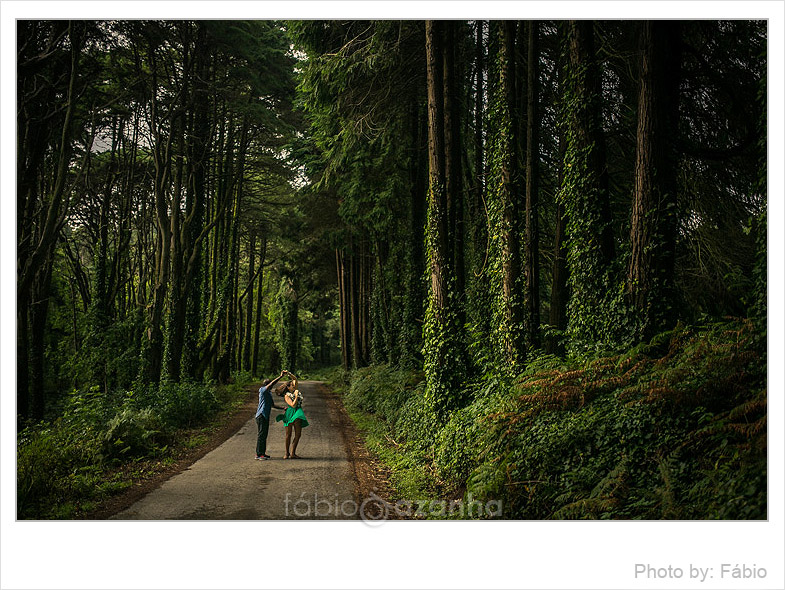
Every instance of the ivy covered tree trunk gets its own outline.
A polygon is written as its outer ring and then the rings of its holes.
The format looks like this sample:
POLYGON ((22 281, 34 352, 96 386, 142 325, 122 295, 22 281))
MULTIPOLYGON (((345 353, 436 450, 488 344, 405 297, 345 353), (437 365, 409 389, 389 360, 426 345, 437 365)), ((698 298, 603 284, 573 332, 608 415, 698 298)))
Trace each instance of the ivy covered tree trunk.
POLYGON ((627 275, 627 293, 635 315, 634 335, 637 340, 646 339, 670 326, 676 316, 674 273, 677 226, 676 204, 677 180, 677 161, 674 139, 678 134, 678 109, 680 46, 678 23, 670 21, 644 21, 641 26, 641 55, 639 78, 635 180, 632 210, 630 239, 631 253, 627 275))
MULTIPOLYGON (((551 291, 549 315, 549 327, 552 332, 546 339, 546 352, 551 354, 563 355, 565 351, 564 342, 564 332, 567 326, 568 278, 566 231, 567 220, 564 203, 557 193, 553 253, 553 261, 551 271, 551 291)), ((564 180, 564 164, 566 149, 566 133, 564 125, 560 125, 555 129, 558 135, 557 182, 557 188, 562 187, 564 180)), ((556 66, 557 70, 559 95, 564 94, 565 64, 565 51, 559 51, 556 66)), ((557 31, 557 38, 561 46, 566 39, 566 28, 565 23, 559 23, 557 31)), ((558 100, 562 108, 557 108, 557 112, 561 115, 565 102, 562 98, 558 100)))
POLYGON ((443 420, 448 410, 454 405, 461 374, 453 296, 454 280, 450 266, 449 218, 447 209, 445 167, 443 57, 443 22, 426 21, 426 48, 428 107, 428 143, 429 165, 428 204, 425 233, 430 284, 423 339, 424 369, 426 377, 426 397, 438 420, 443 420))
MULTIPOLYGON (((445 161, 444 166, 447 214, 448 218, 448 238, 450 242, 450 257, 449 264, 455 278, 454 292, 461 299, 464 291, 465 279, 463 269, 463 201, 459 102, 456 60, 457 26, 454 21, 444 21, 441 25, 444 30, 443 66, 444 136, 444 145, 445 161)), ((458 315, 459 324, 463 325, 465 316, 462 303, 455 311, 458 315)))
POLYGON ((183 304, 183 319, 182 352, 180 356, 180 376, 187 379, 196 380, 202 378, 198 371, 200 328, 202 324, 203 286, 205 276, 204 235, 207 196, 206 191, 206 169, 208 160, 209 130, 209 118, 208 109, 210 105, 207 83, 209 60, 205 27, 198 23, 194 58, 195 78, 192 90, 193 133, 188 142, 188 188, 186 199, 186 213, 183 230, 183 240, 185 244, 185 265, 184 290, 187 296, 183 304))
POLYGON ((170 275, 171 239, 171 205, 168 193, 169 184, 171 177, 171 153, 175 132, 165 133, 165 128, 173 129, 175 114, 171 104, 167 117, 161 111, 163 106, 159 103, 158 70, 159 65, 156 53, 156 41, 149 39, 149 66, 151 70, 149 129, 153 138, 154 190, 154 216, 157 233, 155 250, 154 285, 148 320, 146 338, 142 350, 143 358, 141 368, 143 380, 150 383, 156 383, 160 380, 163 366, 164 333, 162 329, 170 275))
POLYGON ((589 21, 571 21, 567 26, 568 54, 563 101, 566 148, 564 163, 564 177, 559 196, 567 216, 567 232, 570 299, 568 306, 568 334, 576 346, 589 346, 613 340, 610 305, 611 265, 614 253, 604 142, 601 125, 601 102, 600 73, 595 59, 593 22, 589 21))
POLYGON ((249 259, 248 284, 246 290, 246 319, 244 335, 243 352, 243 369, 251 372, 252 337, 252 333, 254 306, 254 286, 257 274, 261 274, 263 267, 263 261, 260 261, 258 270, 255 268, 257 237, 255 229, 252 234, 249 246, 249 259))
MULTIPOLYGON (((566 329, 567 323, 568 282, 567 247, 565 236, 567 222, 564 203, 557 199, 555 218, 555 228, 553 252, 553 261, 551 273, 551 292, 549 316, 549 325, 551 330, 556 330, 546 340, 546 352, 550 354, 564 355, 563 333, 566 329)), ((559 130, 559 166, 557 187, 562 185, 564 174, 564 156, 566 148, 566 143, 563 131, 559 130)))
POLYGON ((491 134, 489 183, 487 193, 489 224, 489 286, 495 295, 491 341, 498 361, 511 369, 525 359, 524 329, 524 311, 521 285, 523 265, 521 260, 520 229, 519 221, 521 216, 518 139, 516 132, 518 127, 515 70, 515 39, 516 23, 512 20, 493 25, 499 40, 495 66, 493 70, 489 124, 491 134))
POLYGON ((372 283, 374 287, 371 291, 370 312, 371 337, 370 358, 372 364, 381 364, 388 361, 389 355, 389 328, 388 324, 389 310, 386 300, 387 295, 384 283, 384 272, 381 257, 378 256, 374 258, 377 263, 374 267, 372 277, 372 283))
POLYGON ((525 277, 526 341, 529 346, 536 348, 540 346, 540 291, 539 208, 539 167, 540 155, 539 132, 540 119, 539 114, 539 45, 538 41, 539 25, 535 20, 528 25, 527 77, 526 143, 525 222, 525 277))
MULTIPOLYGON (((177 135, 177 150, 174 160, 174 185, 172 191, 172 203, 170 219, 171 249, 171 259, 170 282, 164 338, 164 368, 166 378, 173 383, 181 380, 181 362, 183 343, 183 332, 185 317, 185 301, 188 296, 185 285, 184 274, 185 270, 183 257, 185 245, 182 240, 184 221, 181 214, 181 206, 184 190, 184 177, 186 130, 183 118, 179 118, 176 128, 171 131, 177 135)), ((189 106, 185 100, 184 109, 189 106)))
POLYGON ((474 130, 472 167, 471 174, 472 183, 467 204, 467 285, 466 307, 469 323, 476 339, 488 340, 490 319, 488 314, 489 304, 489 292, 484 272, 487 259, 488 228, 485 197, 486 179, 486 132, 484 121, 486 114, 486 100, 485 81, 488 72, 486 54, 488 24, 483 21, 477 21, 475 35, 475 75, 473 105, 474 130))

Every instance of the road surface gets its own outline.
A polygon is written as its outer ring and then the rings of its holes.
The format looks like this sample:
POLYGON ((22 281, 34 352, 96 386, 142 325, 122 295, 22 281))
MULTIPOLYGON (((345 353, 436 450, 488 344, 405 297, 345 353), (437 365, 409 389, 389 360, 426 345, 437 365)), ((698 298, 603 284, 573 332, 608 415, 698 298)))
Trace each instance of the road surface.
MULTIPOLYGON (((256 424, 252 414, 239 431, 221 445, 125 510, 111 517, 120 520, 168 520, 172 519, 211 520, 302 519, 345 519, 359 517, 359 507, 355 498, 353 472, 346 454, 338 419, 328 407, 322 382, 303 381, 298 385, 304 396, 303 407, 310 425, 303 429, 297 453, 302 459, 284 460, 284 428, 282 422, 274 422, 279 410, 272 410, 267 452, 273 458, 265 461, 255 460, 256 424)), ((281 406, 285 403, 276 396, 274 404, 281 406)))

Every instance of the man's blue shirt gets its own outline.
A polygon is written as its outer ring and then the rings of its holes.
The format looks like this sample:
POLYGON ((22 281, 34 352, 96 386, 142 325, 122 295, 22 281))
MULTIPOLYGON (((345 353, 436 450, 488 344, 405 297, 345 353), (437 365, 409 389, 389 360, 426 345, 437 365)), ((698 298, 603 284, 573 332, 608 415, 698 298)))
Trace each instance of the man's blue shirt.
POLYGON ((273 403, 272 395, 270 391, 272 384, 261 387, 259 390, 259 402, 255 417, 264 416, 265 418, 269 418, 270 413, 273 403))

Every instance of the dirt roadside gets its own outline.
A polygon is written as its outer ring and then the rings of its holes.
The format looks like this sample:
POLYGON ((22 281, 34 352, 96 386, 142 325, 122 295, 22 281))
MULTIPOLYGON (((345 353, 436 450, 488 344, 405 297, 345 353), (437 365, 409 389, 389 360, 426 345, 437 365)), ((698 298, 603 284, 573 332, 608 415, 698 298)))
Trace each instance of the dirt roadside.
MULTIPOLYGON (((338 424, 344 443, 346 453, 352 467, 355 483, 355 495, 359 503, 370 498, 377 497, 388 504, 392 504, 393 487, 389 480, 390 470, 370 452, 365 444, 362 436, 354 422, 349 416, 339 395, 322 383, 322 392, 333 416, 338 424)), ((377 519, 383 516, 388 519, 395 519, 395 513, 384 509, 377 503, 369 503, 366 515, 372 519, 377 519)))

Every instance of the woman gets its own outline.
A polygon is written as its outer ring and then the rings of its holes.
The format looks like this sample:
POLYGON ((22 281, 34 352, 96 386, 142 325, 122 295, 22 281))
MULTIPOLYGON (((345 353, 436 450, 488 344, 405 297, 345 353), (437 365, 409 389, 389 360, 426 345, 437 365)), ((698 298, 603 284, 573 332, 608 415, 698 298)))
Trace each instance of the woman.
POLYGON ((291 380, 282 393, 287 406, 285 413, 276 416, 276 421, 283 420, 285 428, 285 447, 286 449, 284 459, 300 459, 296 452, 302 429, 309 425, 301 406, 303 397, 297 388, 297 377, 286 371, 291 380), (294 431, 294 438, 292 442, 292 431, 294 431), (290 440, 291 442, 291 454, 290 451, 290 440))

